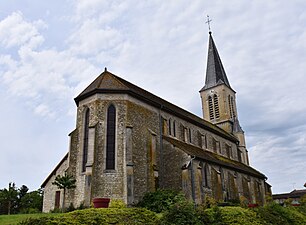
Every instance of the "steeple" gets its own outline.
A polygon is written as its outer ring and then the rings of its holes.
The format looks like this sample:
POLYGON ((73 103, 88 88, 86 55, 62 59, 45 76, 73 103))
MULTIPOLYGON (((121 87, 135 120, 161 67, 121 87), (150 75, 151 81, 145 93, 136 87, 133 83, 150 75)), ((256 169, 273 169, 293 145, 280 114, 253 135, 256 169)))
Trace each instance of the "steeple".
POLYGON ((233 134, 238 138, 239 142, 239 147, 238 151, 239 159, 242 163, 248 164, 248 157, 245 143, 245 139, 244 132, 241 127, 239 123, 237 110, 236 105, 236 93, 231 87, 226 74, 223 66, 220 57, 213 39, 211 31, 209 31, 209 39, 208 50, 207 63, 205 85, 200 91, 202 102, 203 118, 208 121, 218 126, 227 132, 233 134))
POLYGON ((202 91, 213 87, 222 84, 224 84, 231 89, 232 89, 227 78, 221 59, 217 50, 216 46, 212 37, 212 33, 213 32, 209 31, 209 42, 208 51, 207 64, 206 75, 205 86, 200 90, 202 91))

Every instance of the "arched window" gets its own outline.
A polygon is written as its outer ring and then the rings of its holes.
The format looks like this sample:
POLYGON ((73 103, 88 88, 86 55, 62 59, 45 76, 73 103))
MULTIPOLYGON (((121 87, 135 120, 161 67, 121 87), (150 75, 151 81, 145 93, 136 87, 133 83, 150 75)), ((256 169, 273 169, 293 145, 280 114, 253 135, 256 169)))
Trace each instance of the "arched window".
POLYGON ((236 117, 234 107, 234 100, 232 96, 231 99, 231 105, 233 117, 236 117))
POLYGON ((116 120, 116 110, 113 104, 108 107, 107 116, 107 126, 106 145, 106 169, 112 170, 115 169, 115 140, 116 120))
POLYGON ((176 123, 174 119, 173 124, 173 136, 176 137, 176 123))
POLYGON ((230 116, 230 118, 233 118, 233 114, 232 110, 231 99, 230 95, 228 95, 228 101, 230 116))
POLYGON ((85 172, 86 168, 86 166, 88 155, 88 141, 89 125, 89 108, 87 108, 85 113, 84 130, 83 147, 83 153, 82 168, 82 172, 85 172))
POLYGON ((204 167, 202 163, 202 170, 203 186, 205 187, 209 187, 208 181, 208 177, 209 173, 208 165, 209 164, 205 163, 204 167))
POLYGON ((213 120, 214 118, 214 110, 213 107, 214 109, 213 104, 212 98, 210 95, 208 98, 209 113, 210 120, 213 120))
POLYGON ((214 104, 215 118, 219 118, 220 114, 219 116, 219 107, 218 100, 218 96, 216 94, 213 96, 214 104))
POLYGON ((169 135, 172 135, 171 124, 171 120, 170 118, 168 122, 169 126, 169 135))

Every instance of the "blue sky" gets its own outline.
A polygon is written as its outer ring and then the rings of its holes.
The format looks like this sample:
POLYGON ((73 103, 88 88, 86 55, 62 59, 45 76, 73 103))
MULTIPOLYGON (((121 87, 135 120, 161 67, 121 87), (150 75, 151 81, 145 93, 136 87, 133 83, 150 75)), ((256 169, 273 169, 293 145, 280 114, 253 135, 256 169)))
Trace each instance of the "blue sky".
POLYGON ((52 1, 24 0, 0 1, 0 87, 1 109, 0 152, 0 188, 6 187, 11 180, 19 186, 25 184, 31 189, 37 189, 68 150, 69 146, 68 134, 75 128, 76 105, 73 100, 106 67, 110 71, 151 92, 201 117, 201 103, 198 91, 203 87, 205 75, 208 38, 208 29, 205 23, 207 13, 211 16, 213 36, 231 85, 237 93, 238 111, 240 122, 245 132, 251 165, 267 175, 275 193, 288 192, 294 188, 301 189, 306 180, 306 106, 305 102, 306 88, 306 2, 302 0, 287 1, 283 0, 225 1, 192 0, 146 1, 127 0, 123 1, 87 0, 56 0, 52 1))

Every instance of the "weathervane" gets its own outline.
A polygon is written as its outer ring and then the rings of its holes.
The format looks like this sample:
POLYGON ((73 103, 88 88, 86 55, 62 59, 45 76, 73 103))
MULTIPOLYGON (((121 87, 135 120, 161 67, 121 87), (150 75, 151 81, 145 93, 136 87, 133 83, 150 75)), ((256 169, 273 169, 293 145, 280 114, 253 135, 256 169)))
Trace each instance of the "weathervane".
POLYGON ((212 21, 209 17, 209 15, 207 15, 207 19, 206 23, 208 24, 209 32, 211 32, 210 22, 212 21))

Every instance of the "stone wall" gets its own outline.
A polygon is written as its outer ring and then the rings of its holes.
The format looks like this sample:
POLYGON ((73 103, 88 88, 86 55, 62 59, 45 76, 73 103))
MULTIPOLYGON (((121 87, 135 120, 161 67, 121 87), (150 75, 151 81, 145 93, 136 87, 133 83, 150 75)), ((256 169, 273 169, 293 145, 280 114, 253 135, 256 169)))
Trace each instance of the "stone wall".
MULTIPOLYGON (((191 179, 190 156, 181 150, 162 139, 162 135, 167 135, 203 149, 203 151, 210 151, 228 158, 238 161, 237 143, 218 134, 180 118, 170 112, 166 112, 125 94, 96 94, 81 101, 78 106, 76 128, 71 134, 69 166, 68 171, 74 175, 77 181, 75 189, 68 192, 67 205, 71 202, 76 207, 81 204, 90 205, 93 197, 108 197, 122 200, 129 204, 137 203, 147 191, 153 191, 157 188, 170 188, 176 190, 183 190, 188 198, 192 197, 192 182, 194 182, 194 195, 197 203, 201 203, 206 196, 211 196, 221 201, 236 198, 245 194, 247 185, 243 185, 242 178, 247 176, 249 193, 253 193, 248 196, 249 200, 255 202, 262 202, 262 196, 253 194, 258 190, 263 188, 261 180, 255 182, 255 178, 222 168, 222 173, 219 166, 207 164, 207 180, 205 186, 202 168, 206 163, 194 159, 193 166, 193 180, 191 179), (106 154, 106 143, 107 109, 112 104, 116 109, 116 150, 115 170, 106 170, 105 166, 106 154), (89 143, 88 160, 86 166, 86 171, 82 172, 82 161, 83 157, 85 112, 89 108, 89 143)), ((55 200, 49 193, 46 197, 51 202, 55 200)), ((46 208, 50 209, 50 203, 46 203, 46 208)))
POLYGON ((60 207, 62 207, 63 194, 63 190, 58 189, 57 186, 52 184, 55 180, 55 177, 58 175, 64 175, 64 174, 68 167, 68 159, 67 159, 63 161, 62 162, 57 169, 52 175, 49 179, 44 188, 43 201, 43 212, 47 213, 54 209, 55 205, 55 197, 56 191, 60 191, 60 207))

